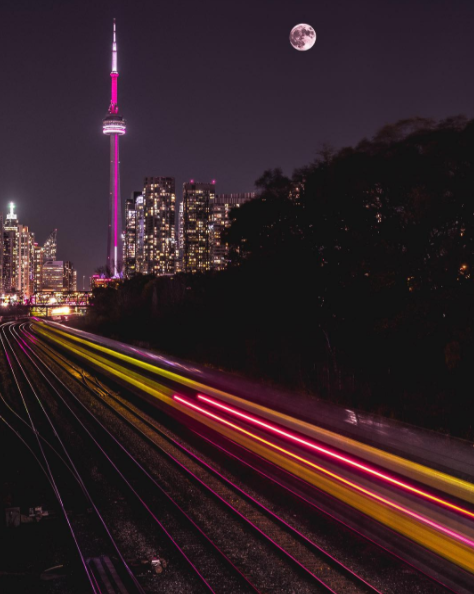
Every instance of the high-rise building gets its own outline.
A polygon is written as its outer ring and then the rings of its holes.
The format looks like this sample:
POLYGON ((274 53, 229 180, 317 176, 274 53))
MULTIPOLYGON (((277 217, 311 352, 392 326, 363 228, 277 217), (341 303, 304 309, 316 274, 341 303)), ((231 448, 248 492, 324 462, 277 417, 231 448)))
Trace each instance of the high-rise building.
POLYGON ((134 192, 131 198, 126 201, 126 220, 125 239, 126 271, 128 277, 136 273, 161 275, 168 274, 173 274, 176 270, 177 249, 176 238, 176 205, 175 182, 174 178, 168 177, 145 177, 143 193, 134 192))
POLYGON ((192 180, 183 184, 183 271, 188 272, 204 272, 210 270, 211 266, 210 212, 215 199, 215 182, 207 183, 196 183, 192 180))
POLYGON ((57 260, 57 229, 54 229, 47 238, 42 248, 38 249, 37 247, 33 247, 34 273, 36 291, 51 290, 59 290, 59 274, 56 270, 57 266, 53 265, 57 260))
POLYGON ((176 219, 175 212, 176 206, 175 179, 171 177, 147 177, 144 181, 143 197, 144 211, 144 248, 143 273, 160 275, 167 274, 174 274, 176 267, 176 219))
MULTIPOLYGON (((2 292, 6 294, 16 294, 19 298, 29 299, 35 291, 36 287, 37 270, 40 261, 34 236, 27 225, 20 224, 14 210, 14 204, 10 202, 10 210, 3 225, 1 246, 2 292)), ((52 243, 47 241, 46 244, 55 252, 55 241, 53 249, 52 243)), ((39 253, 43 253, 45 248, 39 248, 39 253)))
POLYGON ((129 278, 134 275, 136 266, 136 217, 135 202, 133 198, 126 199, 125 205, 125 220, 124 243, 124 273, 126 278, 129 278))
POLYGON ((229 215, 231 210, 239 207, 244 203, 256 197, 256 192, 243 193, 223 194, 217 195, 211 207, 210 218, 210 228, 212 252, 212 262, 211 267, 215 270, 222 270, 228 265, 228 246, 223 240, 223 234, 226 228, 230 226, 232 222, 229 215))
POLYGON ((63 291, 64 287, 64 261, 45 261, 43 265, 43 270, 42 291, 63 291))
POLYGON ((54 229, 50 234, 46 240, 43 247, 44 251, 44 261, 52 261, 56 260, 57 250, 57 229, 54 229))
POLYGON ((42 290, 43 267, 44 259, 44 254, 45 252, 44 247, 39 246, 36 242, 33 247, 33 257, 34 279, 34 294, 42 290))
POLYGON ((17 215, 14 212, 14 204, 10 202, 10 210, 6 217, 3 232, 3 280, 4 292, 8 294, 17 292, 19 266, 19 228, 17 215))
POLYGON ((74 268, 73 264, 69 261, 65 261, 63 269, 63 290, 69 292, 73 292, 77 291, 77 272, 74 268))
POLYGON ((178 237, 178 250, 176 272, 183 272, 184 270, 183 254, 184 248, 184 215, 183 200, 179 203, 178 212, 177 237, 178 237))
POLYGON ((135 237, 136 244, 135 249, 135 269, 136 273, 144 273, 145 263, 145 219, 144 200, 143 196, 140 192, 135 199, 136 234, 135 237))
POLYGON ((1 280, 0 293, 10 295, 14 294, 21 299, 30 299, 34 293, 44 291, 54 291, 75 290, 77 284, 76 273, 71 263, 57 260, 57 230, 52 231, 42 246, 35 242, 35 236, 28 226, 19 223, 18 218, 14 211, 14 204, 10 202, 10 210, 3 225, 0 218, 0 239, 0 262, 1 280))
POLYGON ((111 272, 112 276, 119 277, 122 272, 122 222, 120 188, 119 137, 127 132, 124 118, 119 114, 118 101, 118 75, 116 31, 116 23, 114 18, 113 25, 112 62, 111 79, 111 99, 107 115, 103 120, 103 134, 110 136, 110 179, 109 202, 109 218, 107 252, 107 265, 111 272))
POLYGON ((125 210, 125 221, 124 244, 124 253, 125 275, 128 279, 135 274, 136 270, 137 235, 137 217, 136 202, 138 197, 141 197, 141 192, 133 192, 131 198, 126 199, 125 210))
POLYGON ((18 254, 19 256, 16 292, 24 298, 28 299, 34 294, 34 250, 34 234, 30 232, 28 226, 24 225, 18 225, 18 254))

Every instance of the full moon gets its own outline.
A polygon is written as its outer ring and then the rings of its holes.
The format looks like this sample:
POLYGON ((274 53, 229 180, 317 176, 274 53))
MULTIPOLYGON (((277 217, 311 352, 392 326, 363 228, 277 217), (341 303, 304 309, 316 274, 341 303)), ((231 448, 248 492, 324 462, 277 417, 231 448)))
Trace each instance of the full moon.
POLYGON ((301 51, 306 51, 311 48, 312 48, 315 43, 316 39, 316 32, 310 25, 306 24, 298 24, 291 30, 289 39, 291 44, 296 50, 301 51))

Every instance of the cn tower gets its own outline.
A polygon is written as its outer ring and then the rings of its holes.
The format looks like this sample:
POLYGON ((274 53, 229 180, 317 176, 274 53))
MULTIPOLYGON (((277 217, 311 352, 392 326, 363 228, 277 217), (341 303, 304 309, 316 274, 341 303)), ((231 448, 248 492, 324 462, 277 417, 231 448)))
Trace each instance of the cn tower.
POLYGON ((122 220, 120 188, 119 136, 125 134, 126 128, 125 120, 119 113, 117 96, 118 80, 116 30, 116 22, 114 18, 113 27, 111 85, 111 100, 107 115, 103 120, 103 134, 110 136, 110 180, 109 203, 109 218, 107 252, 107 265, 112 276, 117 277, 121 275, 122 269, 122 220))

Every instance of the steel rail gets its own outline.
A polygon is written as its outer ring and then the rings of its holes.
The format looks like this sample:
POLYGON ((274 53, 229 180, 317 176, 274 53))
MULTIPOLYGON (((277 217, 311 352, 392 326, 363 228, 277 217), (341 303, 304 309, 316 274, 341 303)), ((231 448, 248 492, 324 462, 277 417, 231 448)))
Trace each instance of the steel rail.
MULTIPOLYGON (((117 398, 95 378, 96 385, 93 390, 87 384, 87 377, 82 370, 60 355, 47 344, 46 348, 52 351, 55 356, 74 369, 82 377, 84 385, 97 397, 116 415, 120 417, 124 422, 170 459, 176 465, 183 471, 236 513, 242 515, 237 510, 170 453, 156 443, 146 434, 95 391, 99 388, 112 399, 157 433, 208 471, 238 493, 291 534, 321 556, 333 566, 335 566, 352 581, 356 582, 366 590, 376 594, 381 594, 380 591, 316 543, 302 533, 264 505, 190 450, 174 439, 127 404, 117 398)), ((249 520, 244 518, 250 525, 279 548, 281 547, 249 520)), ((324 582, 321 583, 321 579, 301 564, 302 568, 306 569, 324 587, 332 591, 329 585, 324 582)), ((300 562, 284 549, 280 550, 300 566, 300 562)), ((44 346, 45 342, 41 339, 38 339, 44 346)))
MULTIPOLYGON (((31 348, 27 343, 17 336, 17 340, 22 342, 29 349, 31 353, 53 377, 73 398, 89 416, 108 436, 119 448, 147 477, 155 486, 206 541, 232 569, 237 575, 254 592, 259 593, 259 591, 227 556, 200 527, 191 517, 151 475, 140 463, 90 411, 62 380, 31 348)), ((54 385, 38 367, 34 361, 32 361, 42 376, 55 392, 60 399, 102 453, 159 526, 178 551, 198 576, 209 591, 214 592, 214 590, 195 565, 132 485, 93 435, 72 409, 54 385)), ((31 356, 27 354, 31 361, 31 356)))
POLYGON ((5 327, 11 323, 1 324, 0 339, 5 355, 7 361, 26 412, 30 420, 31 427, 36 437, 40 451, 45 463, 46 470, 50 478, 50 482, 64 516, 79 555, 81 562, 90 585, 91 589, 94 594, 101 594, 100 589, 97 585, 89 569, 78 541, 78 539, 71 522, 55 480, 47 458, 42 446, 41 441, 38 436, 38 432, 26 403, 25 398, 7 351, 5 343, 9 344, 11 351, 22 373, 23 369, 16 355, 8 341, 5 331, 5 327))
MULTIPOLYGON (((94 377, 97 387, 108 395, 112 399, 135 416, 139 420, 197 463, 238 493, 271 518, 295 537, 299 539, 330 563, 338 567, 338 569, 347 574, 350 579, 356 581, 368 590, 376 594, 382 594, 380 591, 320 546, 263 504, 200 457, 161 429, 158 425, 150 421, 126 403, 121 401, 94 377)), ((207 485, 181 462, 159 445, 115 408, 108 403, 98 394, 104 404, 132 428, 140 434, 157 449, 163 453, 196 481, 209 490, 207 485)), ((227 504, 217 493, 213 492, 214 495, 227 504)))
MULTIPOLYGON (((411 562, 406 557, 382 544, 369 535, 363 533, 345 520, 333 514, 326 509, 296 490, 292 489, 288 484, 280 481, 271 474, 252 464, 212 440, 207 436, 194 429, 190 429, 193 433, 210 444, 210 445, 219 449, 225 454, 233 458, 242 465, 247 467, 256 473, 311 507, 331 520, 338 523, 368 542, 378 548, 391 557, 402 563, 440 587, 455 594, 458 592, 456 585, 450 585, 443 580, 440 576, 433 575, 426 570, 411 562)), ((258 454, 250 451, 244 446, 237 446, 241 449, 247 451, 253 456, 259 459, 266 465, 273 467, 294 481, 295 479, 302 485, 307 486, 304 480, 294 476, 284 469, 277 467, 274 463, 267 460, 258 454)), ((54 352, 56 356, 64 360, 45 340, 43 337, 38 338, 34 329, 34 325, 30 322, 27 324, 35 335, 30 332, 26 331, 34 340, 38 340, 47 348, 54 352)), ((120 404, 126 408, 128 406, 119 400, 120 404)), ((76 369, 81 375, 81 370, 77 367, 76 369)), ((166 434, 163 434, 165 438, 170 439, 166 434)), ((67 365, 75 366, 67 361, 67 365)), ((106 391, 108 390, 102 386, 100 387, 106 391)), ((93 379, 99 384, 97 378, 93 379)), ((470 590, 469 586, 465 591, 470 590)), ((115 398, 111 394, 110 398, 115 398)), ((390 528, 388 532, 393 532, 390 528)), ((465 574, 464 570, 460 570, 465 574)))
MULTIPOLYGON (((125 560, 116 541, 112 535, 103 517, 91 496, 64 443, 61 439, 36 390, 33 386, 27 373, 23 366, 20 362, 11 344, 6 335, 5 328, 2 328, 3 337, 7 342, 13 355, 21 370, 23 375, 29 386, 48 422, 55 436, 64 452, 77 481, 79 484, 83 493, 94 510, 96 515, 111 543, 118 555, 127 575, 128 575, 138 594, 146 594, 125 560)), ((18 342, 14 332, 14 323, 9 323, 8 328, 13 340, 18 342)), ((94 582, 97 583, 94 574, 90 570, 87 564, 87 575, 92 577, 94 582)), ((23 347, 18 343, 23 352, 31 361, 35 367, 37 367, 23 347)), ((40 433, 35 429, 37 437, 40 433)), ((81 551, 81 559, 85 559, 81 551)))

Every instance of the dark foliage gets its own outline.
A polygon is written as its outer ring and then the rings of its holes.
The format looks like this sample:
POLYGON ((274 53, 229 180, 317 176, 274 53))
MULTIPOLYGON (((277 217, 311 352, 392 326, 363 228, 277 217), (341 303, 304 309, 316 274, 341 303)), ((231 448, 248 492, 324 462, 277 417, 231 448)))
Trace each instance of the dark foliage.
POLYGON ((474 122, 458 117, 438 123, 418 118, 385 127, 372 139, 333 154, 326 149, 314 163, 295 172, 290 180, 278 169, 267 171, 257 182, 259 197, 232 212, 234 221, 226 236, 231 248, 232 267, 223 273, 165 278, 137 277, 124 283, 120 290, 98 290, 89 323, 105 332, 130 339, 146 341, 163 350, 313 392, 348 405, 361 407, 460 435, 473 437, 474 400, 471 395, 474 319, 474 122))

